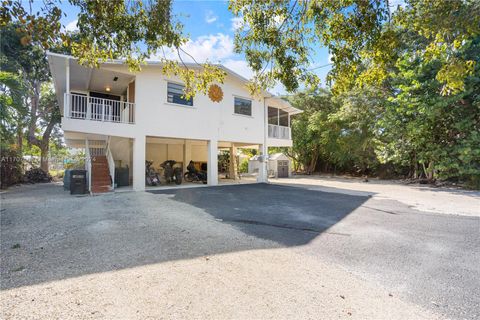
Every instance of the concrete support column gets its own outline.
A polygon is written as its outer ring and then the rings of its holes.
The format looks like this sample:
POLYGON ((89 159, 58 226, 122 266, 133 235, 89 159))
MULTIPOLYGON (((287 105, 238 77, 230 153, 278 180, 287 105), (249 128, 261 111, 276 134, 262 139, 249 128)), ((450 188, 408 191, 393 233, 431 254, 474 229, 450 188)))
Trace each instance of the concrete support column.
POLYGON ((189 163, 192 159, 192 145, 191 141, 187 140, 184 140, 183 153, 183 163, 184 161, 183 168, 184 172, 187 172, 187 167, 189 163))
POLYGON ((237 157, 237 149, 233 143, 232 146, 230 149, 230 166, 229 170, 230 178, 236 180, 238 179, 238 175, 237 174, 238 170, 237 157))
POLYGON ((133 189, 136 191, 141 191, 145 190, 145 164, 146 144, 146 140, 145 136, 141 136, 133 139, 133 189))
POLYGON ((69 60, 71 60, 67 58, 66 61, 66 88, 64 102, 64 112, 63 116, 66 117, 70 117, 71 112, 70 103, 71 99, 70 92, 70 65, 69 60))
POLYGON ((217 185, 218 183, 218 141, 216 140, 209 140, 208 143, 208 152, 207 173, 208 174, 207 179, 208 185, 217 185))
POLYGON ((268 154, 266 145, 264 144, 259 146, 259 150, 260 154, 262 157, 263 161, 260 162, 260 166, 259 171, 257 178, 257 182, 261 182, 266 183, 268 182, 268 170, 267 166, 268 162, 267 158, 268 154))

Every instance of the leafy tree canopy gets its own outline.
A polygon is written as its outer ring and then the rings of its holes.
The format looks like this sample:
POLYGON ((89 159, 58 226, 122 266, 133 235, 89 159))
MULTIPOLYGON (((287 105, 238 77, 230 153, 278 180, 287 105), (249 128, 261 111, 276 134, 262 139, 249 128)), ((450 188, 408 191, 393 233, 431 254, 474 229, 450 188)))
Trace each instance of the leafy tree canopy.
POLYGON ((196 68, 189 68, 183 63, 167 60, 163 51, 165 48, 174 49, 180 56, 181 46, 188 40, 182 33, 183 26, 177 21, 172 13, 172 0, 137 0, 133 1, 117 0, 102 1, 96 0, 69 0, 70 4, 77 7, 80 11, 77 25, 79 30, 77 35, 73 36, 63 28, 60 22, 63 13, 59 7, 60 0, 45 0, 39 12, 32 12, 31 7, 34 0, 4 0, 0 11, 0 24, 2 28, 14 23, 17 27, 17 31, 22 34, 21 43, 25 45, 31 43, 39 44, 43 49, 50 49, 61 45, 66 46, 73 56, 77 57, 80 63, 89 66, 96 66, 109 59, 121 58, 125 60, 131 70, 139 70, 146 59, 154 55, 160 55, 164 71, 168 74, 178 75, 186 84, 186 96, 191 96, 200 91, 206 94, 209 84, 215 81, 222 82, 225 76, 224 72, 214 65, 207 63, 196 68))
POLYGON ((304 84, 314 87, 318 85, 318 78, 311 68, 312 62, 311 56, 313 49, 326 45, 332 55, 333 68, 327 79, 333 83, 333 93, 347 91, 354 86, 371 85, 384 85, 397 59, 403 56, 402 38, 406 36, 415 38, 417 46, 410 46, 407 50, 423 57, 426 62, 439 60, 440 66, 435 76, 442 85, 442 94, 452 94, 463 90, 465 78, 473 73, 475 61, 463 59, 458 53, 460 47, 468 45, 472 38, 480 33, 480 2, 473 0, 407 0, 405 7, 400 7, 391 15, 389 0, 337 0, 293 1, 259 1, 239 0, 230 2, 230 8, 234 14, 243 19, 243 24, 235 37, 237 51, 245 53, 247 61, 256 73, 255 82, 264 86, 272 86, 276 80, 284 84, 287 90, 294 91, 304 84))

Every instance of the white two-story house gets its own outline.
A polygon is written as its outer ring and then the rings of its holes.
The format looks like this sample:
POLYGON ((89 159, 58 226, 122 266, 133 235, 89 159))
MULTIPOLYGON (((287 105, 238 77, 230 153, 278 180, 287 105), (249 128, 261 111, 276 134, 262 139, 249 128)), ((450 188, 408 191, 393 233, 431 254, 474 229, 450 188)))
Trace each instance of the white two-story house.
MULTIPOLYGON (((144 190, 146 186, 145 161, 152 161, 155 169, 165 160, 175 160, 185 170, 191 160, 207 169, 208 185, 218 184, 218 154, 220 149, 229 149, 234 155, 236 148, 257 148, 260 155, 267 155, 268 147, 291 146, 290 116, 300 112, 286 101, 265 92, 260 98, 251 96, 245 86, 247 79, 224 67, 220 66, 227 74, 224 83, 217 85, 223 94, 220 102, 215 102, 207 95, 199 94, 188 100, 183 97, 183 85, 178 78, 164 76, 159 62, 148 62, 140 72, 130 72, 122 61, 113 61, 101 64, 100 68, 90 68, 79 65, 76 59, 70 56, 48 53, 48 59, 58 101, 61 107, 62 117, 61 125, 65 135, 65 142, 69 147, 84 148, 87 159, 99 159, 99 163, 87 161, 88 185, 91 192, 102 192, 111 190, 115 185, 115 170, 129 173, 127 181, 122 184, 130 184, 134 190, 144 190)), ((267 182, 267 170, 265 161, 256 178, 259 182, 267 182)))

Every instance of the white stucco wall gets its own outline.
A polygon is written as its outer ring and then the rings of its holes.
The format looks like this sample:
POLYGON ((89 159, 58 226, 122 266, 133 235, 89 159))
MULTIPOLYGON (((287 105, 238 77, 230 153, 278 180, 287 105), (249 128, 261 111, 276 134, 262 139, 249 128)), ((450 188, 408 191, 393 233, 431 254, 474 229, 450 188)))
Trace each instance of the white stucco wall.
POLYGON ((234 114, 234 96, 249 98, 246 88, 232 77, 228 77, 224 84, 220 84, 224 94, 223 100, 219 103, 212 102, 207 95, 197 94, 193 99, 193 107, 167 103, 167 81, 181 82, 179 79, 168 79, 155 67, 146 67, 136 77, 136 123, 141 125, 139 129, 146 135, 151 136, 183 138, 192 138, 204 140, 211 140, 254 143, 258 144, 263 143, 264 125, 263 102, 256 100, 252 100, 252 117, 234 114))
MULTIPOLYGON (((143 66, 141 72, 135 73, 130 73, 125 65, 115 64, 104 64, 99 68, 111 71, 135 76, 135 124, 129 124, 62 118, 62 128, 66 131, 79 133, 92 134, 121 138, 131 138, 128 148, 130 158, 126 157, 126 145, 122 146, 120 142, 112 150, 115 160, 122 160, 123 165, 128 164, 131 169, 130 175, 134 177, 134 189, 141 191, 144 187, 144 172, 145 160, 153 160, 156 168, 162 162, 169 159, 187 163, 191 160, 205 162, 216 159, 217 148, 220 142, 231 142, 246 145, 259 145, 261 150, 266 150, 265 140, 266 128, 266 114, 264 98, 255 98, 250 95, 243 81, 232 75, 227 75, 224 83, 218 84, 223 90, 223 100, 218 103, 212 102, 208 96, 200 93, 193 98, 193 107, 167 103, 167 82, 181 83, 180 79, 174 77, 168 79, 162 74, 160 65, 153 65, 143 66), (169 149, 168 154, 164 146, 151 146, 146 137, 156 137, 203 140, 203 145, 190 144, 176 145, 169 149), (234 97, 252 100, 252 116, 239 115, 234 113, 234 97)), ((215 184, 216 161, 210 164, 214 170, 210 172, 209 183, 215 184)), ((284 140, 283 145, 291 145, 291 140, 284 140)), ((56 80, 59 80, 58 72, 54 71, 56 80)), ((56 60, 49 63, 56 66, 56 60)), ((71 74, 70 78, 75 78, 76 74, 71 74)), ((276 146, 283 142, 275 142, 276 146)), ((56 90, 62 86, 56 85, 56 90)), ((264 172, 264 165, 260 168, 264 172)))
POLYGON ((129 166, 129 174, 131 178, 133 173, 132 162, 132 140, 127 138, 111 137, 110 140, 110 149, 114 158, 116 165, 120 165, 123 167, 129 166))

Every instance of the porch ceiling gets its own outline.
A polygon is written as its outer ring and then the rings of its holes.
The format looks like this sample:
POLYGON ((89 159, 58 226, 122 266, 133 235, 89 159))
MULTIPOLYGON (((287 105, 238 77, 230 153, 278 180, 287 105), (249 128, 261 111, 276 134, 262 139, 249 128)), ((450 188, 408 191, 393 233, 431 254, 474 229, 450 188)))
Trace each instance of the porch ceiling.
POLYGON ((108 137, 105 135, 92 134, 86 133, 67 131, 65 131, 64 134, 65 142, 68 147, 77 148, 84 148, 85 146, 85 139, 89 139, 91 147, 97 145, 95 144, 100 144, 103 146, 108 137))
POLYGON ((274 97, 270 97, 266 98, 266 102, 267 106, 275 107, 283 110, 287 112, 291 115, 302 113, 303 111, 294 107, 287 101, 279 97, 273 96, 274 97))
POLYGON ((63 105, 63 95, 66 91, 66 69, 67 63, 70 67, 70 91, 92 91, 120 95, 125 94, 128 84, 136 77, 132 74, 124 73, 116 71, 103 69, 102 67, 98 68, 90 68, 79 65, 76 59, 67 56, 50 53, 47 56, 54 83, 58 101, 60 105, 63 105), (111 92, 106 92, 105 88, 108 86, 111 88, 111 92), (115 77, 118 77, 117 81, 113 81, 115 77))
POLYGON ((146 138, 146 143, 153 144, 151 143, 162 144, 173 144, 171 145, 177 144, 182 145, 187 141, 192 145, 207 145, 207 141, 203 140, 183 139, 179 138, 175 138, 155 137, 149 136, 147 137, 146 138))
MULTIPOLYGON (((125 95, 129 83, 134 79, 134 76, 117 72, 107 70, 99 69, 88 69, 80 66, 78 67, 84 69, 91 70, 90 83, 89 81, 88 90, 98 92, 110 94, 121 95, 125 95), (108 87, 112 88, 110 92, 106 92, 105 88, 108 87), (118 77, 116 81, 114 81, 114 77, 118 77)), ((72 90, 74 88, 72 85, 72 90)))

